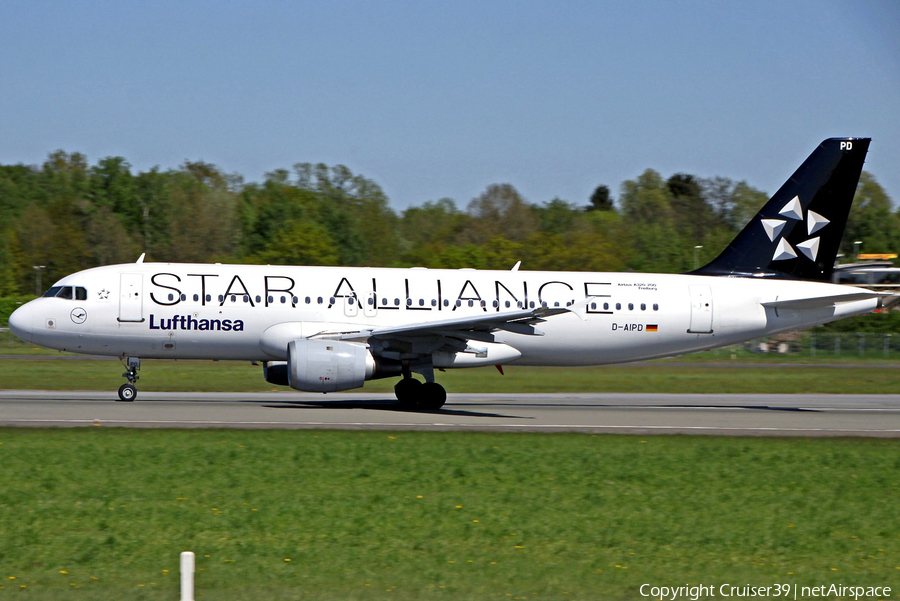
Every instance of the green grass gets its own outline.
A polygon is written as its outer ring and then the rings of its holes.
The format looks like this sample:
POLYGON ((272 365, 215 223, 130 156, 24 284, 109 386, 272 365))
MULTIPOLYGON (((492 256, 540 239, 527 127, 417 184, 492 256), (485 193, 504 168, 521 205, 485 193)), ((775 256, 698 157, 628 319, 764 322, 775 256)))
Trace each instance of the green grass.
MULTIPOLYGON (((727 365, 681 364, 661 361, 650 364, 576 368, 546 368, 506 367, 504 377, 494 368, 454 370, 436 374, 438 380, 451 392, 605 392, 770 393, 896 393, 900 388, 900 370, 894 366, 863 363, 840 369, 824 366, 784 366, 732 367, 727 365)), ((143 363, 139 385, 141 391, 222 391, 249 392, 291 389, 270 385, 263 379, 262 368, 243 362, 177 361, 148 360, 143 363)), ((0 384, 7 389, 90 390, 116 390, 125 380, 120 376, 125 369, 116 361, 71 361, 37 358, 0 360, 0 384)), ((363 392, 391 392, 396 378, 366 382, 363 392)))
POLYGON ((196 552, 198 599, 532 599, 637 599, 639 584, 730 583, 819 585, 835 582, 896 587, 900 582, 900 454, 897 440, 770 439, 454 433, 297 431, 168 431, 109 429, 37 430, 2 429, 0 435, 3 485, 0 489, 0 598, 57 599, 177 599, 179 552, 196 552))

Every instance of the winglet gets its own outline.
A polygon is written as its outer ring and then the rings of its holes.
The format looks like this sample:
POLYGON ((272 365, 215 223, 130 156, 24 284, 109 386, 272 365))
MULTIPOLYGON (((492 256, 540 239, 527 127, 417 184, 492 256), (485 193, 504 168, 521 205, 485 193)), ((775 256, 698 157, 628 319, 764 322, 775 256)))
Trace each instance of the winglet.
POLYGON ((141 264, 145 261, 144 260, 146 253, 142 253, 138 259, 137 258, 136 264, 141 264))

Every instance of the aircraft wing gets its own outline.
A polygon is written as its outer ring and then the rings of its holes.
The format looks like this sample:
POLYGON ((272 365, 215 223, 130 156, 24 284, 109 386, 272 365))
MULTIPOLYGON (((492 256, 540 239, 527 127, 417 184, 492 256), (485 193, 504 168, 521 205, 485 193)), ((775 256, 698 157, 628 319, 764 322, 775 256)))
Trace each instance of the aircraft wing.
POLYGON ((533 326, 551 316, 569 312, 568 308, 547 308, 541 307, 531 310, 522 310, 493 313, 475 316, 463 316, 456 318, 422 322, 397 326, 374 327, 351 331, 326 331, 310 336, 312 338, 324 338, 363 342, 373 338, 382 339, 404 339, 428 337, 449 337, 461 339, 477 339, 482 340, 493 331, 500 330, 529 335, 544 335, 541 331, 533 326))
POLYGON ((891 296, 889 294, 874 292, 858 292, 845 294, 816 297, 806 297, 802 298, 770 301, 761 303, 764 307, 791 310, 825 308, 844 303, 851 302, 874 299, 880 299, 891 296))

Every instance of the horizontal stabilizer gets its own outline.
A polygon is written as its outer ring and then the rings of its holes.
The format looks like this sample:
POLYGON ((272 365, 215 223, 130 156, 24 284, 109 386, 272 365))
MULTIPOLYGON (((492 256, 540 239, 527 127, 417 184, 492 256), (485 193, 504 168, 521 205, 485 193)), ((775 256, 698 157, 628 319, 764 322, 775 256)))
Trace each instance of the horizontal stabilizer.
POLYGON ((803 298, 771 301, 761 303, 764 307, 778 309, 794 310, 824 308, 840 304, 886 297, 891 295, 887 294, 874 292, 861 292, 859 293, 854 293, 824 296, 820 297, 807 297, 803 298))

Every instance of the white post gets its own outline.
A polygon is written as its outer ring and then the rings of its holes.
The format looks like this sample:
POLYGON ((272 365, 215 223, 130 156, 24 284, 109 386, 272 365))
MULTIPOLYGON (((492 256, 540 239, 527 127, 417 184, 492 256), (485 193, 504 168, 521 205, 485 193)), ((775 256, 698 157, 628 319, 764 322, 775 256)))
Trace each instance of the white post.
POLYGON ((181 553, 180 558, 181 590, 181 601, 194 601, 194 583, 195 561, 195 556, 193 552, 186 551, 181 553))

